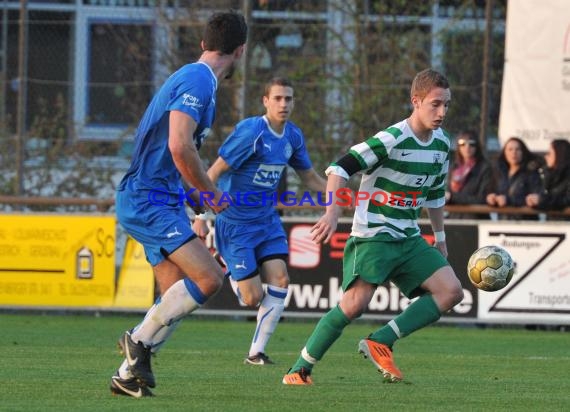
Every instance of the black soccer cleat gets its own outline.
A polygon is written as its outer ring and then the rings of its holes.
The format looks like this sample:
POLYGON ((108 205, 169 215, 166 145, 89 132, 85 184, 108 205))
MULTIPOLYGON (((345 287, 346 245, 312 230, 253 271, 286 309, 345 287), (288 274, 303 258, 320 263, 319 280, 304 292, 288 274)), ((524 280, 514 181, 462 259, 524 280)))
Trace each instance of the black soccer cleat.
POLYGON ((130 332, 126 331, 120 340, 120 345, 123 351, 128 364, 129 370, 139 382, 141 384, 153 388, 156 386, 155 379, 151 369, 151 351, 150 347, 146 347, 142 342, 135 343, 131 338, 130 332))
POLYGON ((260 352, 255 355, 246 357, 244 361, 244 364, 255 365, 272 365, 275 363, 264 353, 260 352))
POLYGON ((133 378, 122 379, 117 371, 115 375, 113 375, 111 379, 110 390, 113 395, 117 395, 130 396, 135 398, 150 397, 154 396, 150 389, 144 385, 141 385, 136 378, 132 377, 133 378))

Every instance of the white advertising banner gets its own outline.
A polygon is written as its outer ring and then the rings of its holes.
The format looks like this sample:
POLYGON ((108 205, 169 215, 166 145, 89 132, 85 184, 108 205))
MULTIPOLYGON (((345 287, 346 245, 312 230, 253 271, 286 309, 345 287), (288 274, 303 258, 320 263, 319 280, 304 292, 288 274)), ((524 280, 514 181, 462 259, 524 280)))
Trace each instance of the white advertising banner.
POLYGON ((525 224, 495 223, 479 223, 479 246, 494 245, 503 247, 510 253, 516 265, 516 271, 510 283, 504 289, 494 292, 478 291, 478 319, 491 321, 530 324, 570 324, 570 224, 532 223, 525 224))
POLYGON ((551 140, 559 138, 570 139, 570 0, 509 0, 507 11, 505 57, 499 125, 499 139, 502 146, 509 137, 517 136, 523 139, 531 151, 546 152, 551 140))

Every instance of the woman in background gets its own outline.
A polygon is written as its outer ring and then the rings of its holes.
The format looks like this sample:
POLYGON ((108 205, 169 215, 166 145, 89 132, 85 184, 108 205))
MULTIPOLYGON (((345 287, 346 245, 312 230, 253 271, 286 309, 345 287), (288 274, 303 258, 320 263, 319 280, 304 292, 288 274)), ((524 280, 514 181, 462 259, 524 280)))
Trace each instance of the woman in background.
POLYGON ((539 175, 537 171, 538 167, 538 163, 523 141, 517 137, 511 137, 506 142, 497 161, 495 169, 495 184, 491 191, 486 197, 486 201, 488 205, 496 207, 503 207, 507 206, 520 207, 526 206, 526 195, 540 193, 541 189, 541 184, 539 175))
POLYGON ((539 169, 539 173, 543 184, 542 191, 539 193, 526 195, 526 202, 527 206, 543 210, 559 210, 570 206, 570 144, 567 140, 561 139, 551 141, 548 152, 544 155, 546 167, 539 169))
MULTIPOLYGON (((449 173, 449 179, 448 190, 446 193, 446 203, 462 205, 485 204, 486 195, 489 191, 489 187, 492 179, 492 169, 483 154, 478 140, 473 131, 463 131, 457 137, 457 145, 455 153, 454 162, 449 173)), ((449 218, 473 218, 482 217, 475 214, 451 213, 449 218)))

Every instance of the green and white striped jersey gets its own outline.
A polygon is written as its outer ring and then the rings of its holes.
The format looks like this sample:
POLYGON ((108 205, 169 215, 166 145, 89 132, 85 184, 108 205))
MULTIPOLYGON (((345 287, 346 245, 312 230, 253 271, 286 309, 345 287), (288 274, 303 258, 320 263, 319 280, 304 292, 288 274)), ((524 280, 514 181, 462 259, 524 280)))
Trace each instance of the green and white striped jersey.
MULTIPOLYGON (((361 166, 362 179, 360 184, 361 198, 367 191, 369 200, 362 201, 356 206, 351 236, 364 237, 380 236, 388 240, 396 240, 420 235, 418 220, 422 207, 435 208, 443 207, 445 203, 445 182, 449 164, 450 139, 448 133, 441 129, 434 130, 430 141, 422 142, 414 134, 407 121, 403 120, 350 149, 349 154, 355 157, 361 166)), ((336 174, 334 164, 330 173, 336 174)))

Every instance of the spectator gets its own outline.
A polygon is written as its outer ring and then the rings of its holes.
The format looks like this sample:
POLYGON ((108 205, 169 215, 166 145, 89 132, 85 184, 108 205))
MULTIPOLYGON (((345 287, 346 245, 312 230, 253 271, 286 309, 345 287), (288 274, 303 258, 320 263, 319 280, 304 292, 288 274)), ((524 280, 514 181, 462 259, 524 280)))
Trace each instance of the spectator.
POLYGON ((539 193, 541 189, 540 177, 537 171, 538 163, 523 141, 517 137, 510 137, 504 145, 499 157, 494 171, 495 175, 494 187, 491 188, 491 192, 486 196, 486 201, 488 205, 496 207, 503 207, 507 206, 520 207, 526 206, 526 195, 533 193, 539 193))
MULTIPOLYGON (((465 205, 476 204, 485 204, 485 199, 490 187, 492 176, 492 170, 490 164, 485 158, 474 132, 470 131, 463 131, 457 137, 457 142, 453 165, 450 171, 448 189, 446 193, 446 203, 451 204, 465 205)), ((450 213, 449 218, 478 218, 477 214, 454 213, 450 213)))
POLYGON ((559 210, 570 206, 570 144, 567 140, 561 139, 551 141, 548 152, 544 155, 546 166, 539 169, 539 174, 543 185, 541 193, 533 193, 526 196, 526 205, 535 208, 543 210, 559 210))

